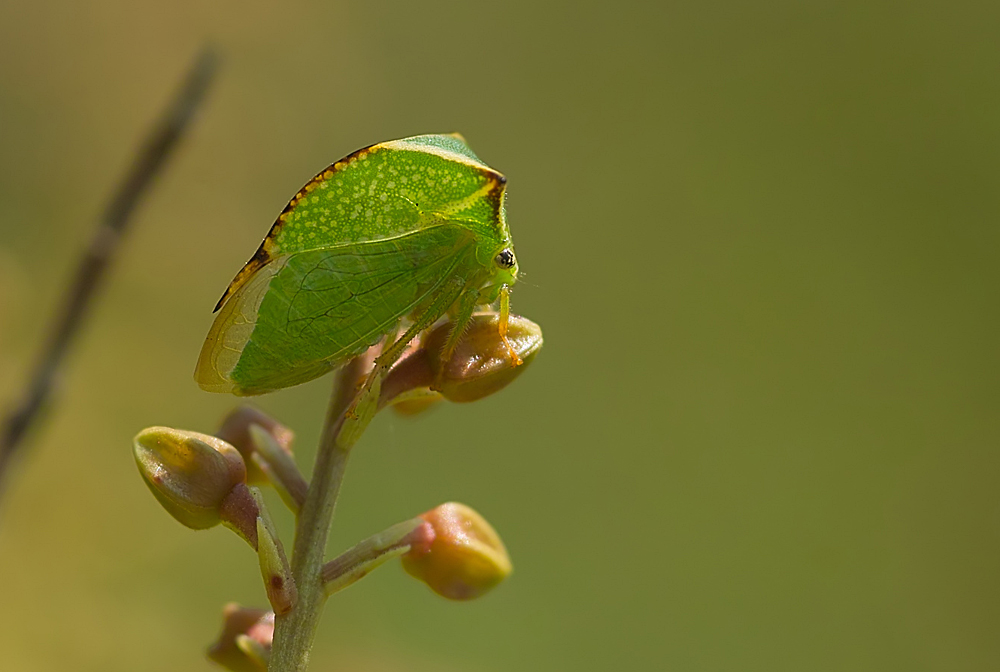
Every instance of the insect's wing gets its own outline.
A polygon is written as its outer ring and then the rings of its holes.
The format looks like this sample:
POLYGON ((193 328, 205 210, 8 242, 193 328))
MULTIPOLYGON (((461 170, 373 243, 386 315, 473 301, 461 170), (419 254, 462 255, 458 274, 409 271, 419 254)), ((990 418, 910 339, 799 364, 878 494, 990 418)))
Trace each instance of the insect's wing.
POLYGON ((474 263, 474 238, 465 227, 441 224, 395 238, 307 251, 276 258, 259 268, 224 305, 206 339, 195 373, 196 382, 207 391, 255 395, 306 382, 321 375, 368 348, 394 328, 400 318, 429 303, 463 264, 474 263))

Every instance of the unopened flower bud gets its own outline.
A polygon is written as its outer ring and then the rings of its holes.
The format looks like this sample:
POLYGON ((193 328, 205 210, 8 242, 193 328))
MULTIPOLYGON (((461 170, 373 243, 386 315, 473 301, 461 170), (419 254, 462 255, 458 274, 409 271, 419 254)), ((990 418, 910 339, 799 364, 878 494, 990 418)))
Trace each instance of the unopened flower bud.
POLYGON ((250 425, 258 425, 271 435, 278 446, 290 456, 292 452, 291 447, 295 433, 290 429, 253 406, 244 405, 236 408, 226 416, 220 428, 214 435, 234 446, 241 454, 247 467, 247 482, 252 485, 266 483, 268 479, 253 459, 253 455, 257 450, 250 431, 250 425))
POLYGON ((282 446, 270 431, 255 423, 251 423, 248 428, 248 434, 255 450, 252 456, 252 462, 260 474, 274 486, 284 502, 297 514, 304 503, 309 484, 302 475, 289 451, 282 446))
POLYGON ((430 356, 429 361, 434 370, 436 380, 431 387, 452 402, 468 402, 475 401, 502 389, 519 376, 541 348, 543 341, 540 326, 525 318, 511 315, 508 321, 506 338, 500 334, 499 315, 495 313, 481 313, 473 316, 449 359, 441 362, 441 354, 452 328, 450 323, 442 324, 429 334, 425 346, 430 356))
POLYGON ((236 486, 246 484, 246 468, 242 457, 232 445, 214 436, 164 427, 152 427, 143 430, 134 438, 134 455, 142 477, 160 503, 181 523, 194 529, 204 529, 220 524, 224 502, 236 486))
POLYGON ((274 612, 257 609, 245 608, 235 603, 229 603, 223 610, 224 621, 223 630, 216 642, 208 649, 208 658, 233 672, 262 672, 266 670, 272 644, 274 628, 274 612))
POLYGON ((472 509, 460 503, 446 503, 420 516, 435 530, 433 540, 426 546, 417 545, 401 558, 407 572, 425 583, 433 590, 444 597, 454 600, 469 600, 480 596, 492 589, 511 573, 512 566, 506 550, 497 533, 482 516, 472 509))

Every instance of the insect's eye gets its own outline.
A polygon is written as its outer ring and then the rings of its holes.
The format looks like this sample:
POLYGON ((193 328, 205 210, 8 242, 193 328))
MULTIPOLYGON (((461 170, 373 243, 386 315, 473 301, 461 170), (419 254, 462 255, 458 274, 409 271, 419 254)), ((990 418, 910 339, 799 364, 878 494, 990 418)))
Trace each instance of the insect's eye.
POLYGON ((507 269, 513 268, 515 264, 515 257, 513 251, 509 249, 505 249, 496 256, 495 260, 497 265, 502 268, 507 269))

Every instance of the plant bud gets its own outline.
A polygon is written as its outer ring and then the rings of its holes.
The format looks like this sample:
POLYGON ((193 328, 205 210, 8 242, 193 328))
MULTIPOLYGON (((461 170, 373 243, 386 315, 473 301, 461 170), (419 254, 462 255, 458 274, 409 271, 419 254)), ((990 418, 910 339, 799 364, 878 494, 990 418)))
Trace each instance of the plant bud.
POLYGON ((256 451, 252 456, 254 465, 262 475, 276 490, 286 504, 297 514, 304 503, 309 484, 302 475, 290 453, 265 428, 252 422, 247 431, 256 451))
POLYGON ((438 393, 424 388, 415 390, 408 394, 399 397, 393 400, 392 407, 397 414, 408 417, 420 414, 437 404, 443 397, 438 393))
POLYGON ((235 603, 229 603, 223 610, 224 621, 223 630, 216 642, 208 650, 208 657, 215 662, 233 672, 265 672, 272 644, 274 628, 274 613, 259 609, 244 608, 235 603))
POLYGON ((214 435, 234 446, 243 457, 247 468, 247 482, 252 485, 265 483, 269 480, 252 458, 256 448, 250 430, 250 425, 257 425, 263 428, 288 455, 292 454, 291 447, 294 437, 294 432, 258 409, 247 404, 236 408, 226 416, 220 428, 214 435))
POLYGON ((291 611, 297 599, 297 591, 293 576, 282 545, 259 490, 253 487, 251 490, 259 512, 256 523, 257 546, 260 568, 264 582, 266 593, 275 613, 284 614, 291 611))
POLYGON ((164 427, 153 427, 142 430, 134 439, 134 454, 141 475, 161 505, 182 524, 194 529, 204 529, 216 525, 222 521, 224 503, 238 485, 245 486, 246 468, 240 453, 230 444, 214 436, 164 427))
POLYGON ((509 316, 506 339, 500 335, 499 315, 495 313, 481 313, 473 316, 450 358, 446 362, 441 362, 441 354, 453 326, 449 323, 441 324, 429 334, 425 345, 436 377, 431 387, 452 402, 469 402, 478 400, 502 389, 519 376, 541 348, 543 341, 540 327, 528 319, 513 315, 509 316), (513 353, 519 357, 520 362, 513 358, 513 353))
POLYGON ((493 588, 511 573, 512 567, 509 556, 497 533, 482 516, 472 509, 460 503, 445 503, 421 516, 434 529, 434 537, 429 545, 415 545, 402 559, 404 569, 443 597, 454 600, 469 600, 479 597, 493 588))

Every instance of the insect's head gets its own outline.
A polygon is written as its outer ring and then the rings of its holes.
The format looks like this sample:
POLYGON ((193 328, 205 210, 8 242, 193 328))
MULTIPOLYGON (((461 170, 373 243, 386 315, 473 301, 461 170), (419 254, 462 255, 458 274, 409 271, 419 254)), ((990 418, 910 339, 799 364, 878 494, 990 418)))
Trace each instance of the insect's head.
POLYGON ((509 244, 493 255, 492 260, 492 268, 487 280, 481 288, 479 303, 484 304, 491 303, 497 299, 504 288, 513 285, 516 281, 518 270, 517 260, 512 248, 509 244))
POLYGON ((506 247, 495 255, 493 262, 497 270, 495 278, 502 284, 507 285, 512 285, 516 280, 518 269, 517 261, 512 247, 506 247))

